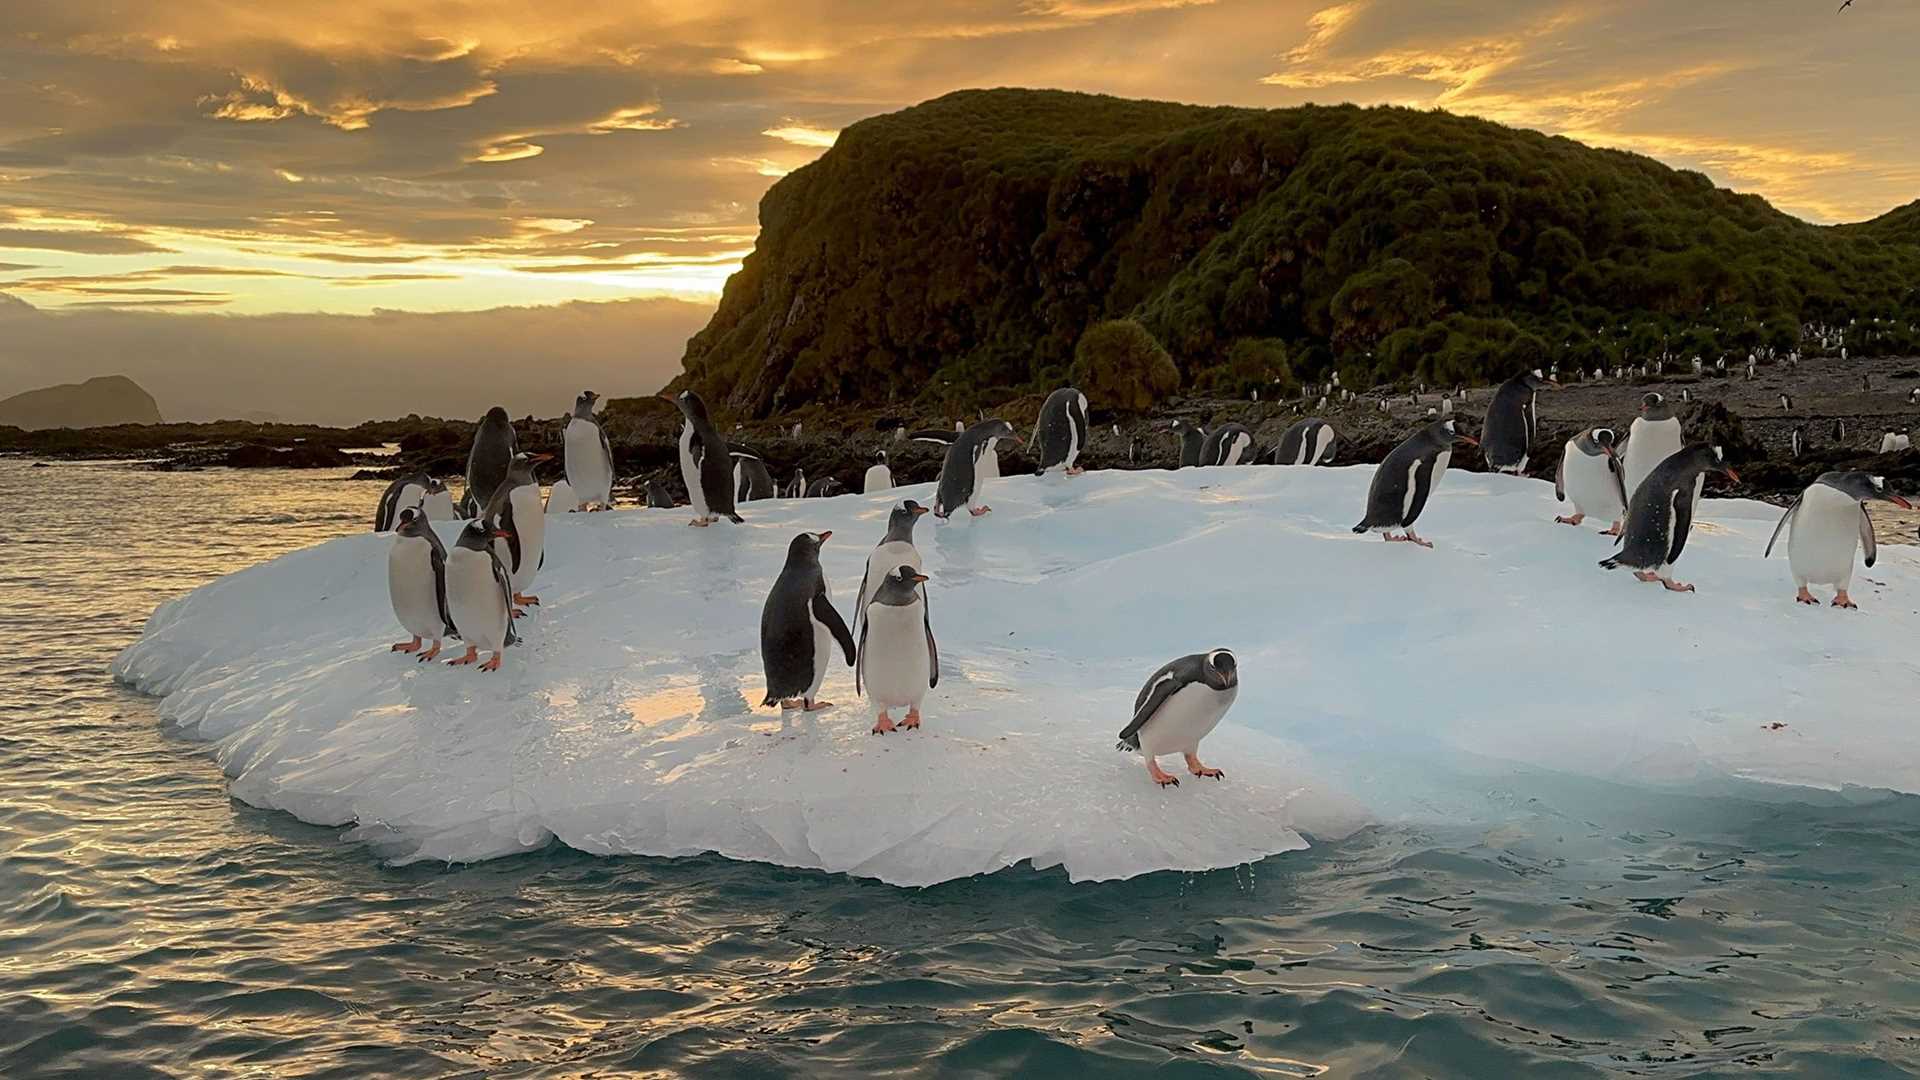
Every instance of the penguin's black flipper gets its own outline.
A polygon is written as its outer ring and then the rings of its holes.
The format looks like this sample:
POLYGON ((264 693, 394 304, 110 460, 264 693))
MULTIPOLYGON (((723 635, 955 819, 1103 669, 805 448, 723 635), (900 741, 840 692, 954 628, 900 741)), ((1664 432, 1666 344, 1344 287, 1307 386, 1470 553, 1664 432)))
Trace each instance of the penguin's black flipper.
POLYGON ((940 674, 939 660, 936 643, 930 624, 930 606, 927 601, 924 584, 921 589, 921 596, 923 608, 923 623, 925 630, 930 669, 929 688, 937 687, 940 674))
POLYGON ((1763 558, 1770 557, 1772 549, 1782 532, 1800 504, 1802 496, 1796 496, 1787 508, 1772 534, 1767 545, 1763 558))
POLYGON ((450 615, 447 592, 446 577, 446 556, 443 548, 436 538, 430 546, 430 562, 435 581, 437 608, 446 636, 457 637, 457 632, 450 615))
POLYGON ((1565 502, 1565 468, 1567 460, 1567 452, 1564 448, 1556 471, 1555 484, 1555 495, 1556 501, 1565 502))
POLYGON ((864 618, 861 622, 861 627, 855 662, 856 688, 856 693, 864 696, 863 685, 864 661, 867 653, 866 644, 869 625, 864 618))
POLYGON ((1872 523, 1865 504, 1861 504, 1860 509, 1861 513, 1859 527, 1862 546, 1864 554, 1864 564, 1868 569, 1874 566, 1877 550, 1872 523))
POLYGON ((509 569, 517 572, 520 568, 520 563, 522 557, 519 532, 513 516, 512 506, 510 497, 499 497, 500 506, 495 518, 501 529, 509 533, 506 539, 510 556, 509 569))
POLYGON ((1608 468, 1622 506, 1623 516, 1626 508, 1630 505, 1630 494, 1626 491, 1624 481, 1624 467, 1617 448, 1615 453, 1608 455, 1608 468))
POLYGON ((1171 696, 1185 685, 1170 671, 1164 671, 1156 677, 1144 700, 1138 707, 1129 725, 1119 733, 1117 749, 1124 751, 1136 751, 1140 750, 1139 731, 1144 725, 1171 696))
POLYGON ((492 565, 493 575, 500 593, 506 620, 506 632, 502 647, 517 645, 520 640, 514 628, 513 609, 513 593, 510 574, 496 552, 489 547, 488 552, 492 565))
POLYGON ((852 635, 828 596, 823 577, 810 602, 813 617, 826 626, 843 650, 847 663, 851 666, 856 663, 856 650, 852 635))

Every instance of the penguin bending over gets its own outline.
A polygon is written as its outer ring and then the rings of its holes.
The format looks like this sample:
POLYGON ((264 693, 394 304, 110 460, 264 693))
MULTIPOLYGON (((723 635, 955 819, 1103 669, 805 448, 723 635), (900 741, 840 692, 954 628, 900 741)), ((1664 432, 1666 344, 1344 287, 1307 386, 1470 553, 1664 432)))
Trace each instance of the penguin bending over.
POLYGON ((422 473, 414 472, 395 478, 384 490, 376 509, 373 532, 387 532, 397 528, 400 511, 423 508, 427 497, 429 479, 422 473))
POLYGON ((1057 466, 1063 467, 1067 476, 1079 476, 1085 471, 1075 463, 1088 442, 1087 397, 1075 388, 1068 387, 1054 390, 1044 402, 1037 418, 1033 438, 1033 445, 1038 455, 1037 476, 1057 466))
POLYGON ((836 477, 829 475, 811 484, 807 492, 808 497, 819 498, 831 498, 845 493, 845 487, 836 477))
POLYGON ((512 623, 512 588, 509 572, 494 549, 494 541, 507 538, 507 532, 484 518, 470 521, 458 537, 454 550, 448 555, 446 571, 449 615, 468 647, 465 654, 447 662, 451 667, 477 663, 479 649, 489 650, 490 658, 479 666, 482 671, 498 670, 504 648, 518 642, 512 623))
POLYGON ((1228 423, 1208 434, 1205 438, 1200 455, 1200 463, 1207 466, 1228 466, 1251 463, 1252 435, 1244 426, 1236 423, 1228 423))
POLYGON ((1177 418, 1170 424, 1170 430, 1180 442, 1181 446, 1177 468, 1195 467, 1200 465, 1203 459, 1207 435, 1205 428, 1177 418))
POLYGON ((1873 567, 1877 552, 1872 522, 1864 503, 1878 499, 1909 510, 1913 506, 1907 499, 1887 491, 1885 480, 1862 471, 1832 471, 1822 474, 1790 504, 1770 538, 1764 556, 1769 558, 1782 530, 1789 530, 1788 552, 1791 570, 1798 589, 1797 602, 1816 606, 1819 602, 1808 589, 1809 584, 1831 585, 1837 590, 1831 606, 1850 609, 1858 607, 1848 596, 1856 549, 1864 548, 1866 568, 1873 567))
POLYGON ((875 463, 868 468, 863 477, 863 494, 870 494, 889 490, 894 486, 891 472, 888 462, 888 455, 886 449, 878 449, 875 455, 875 463))
POLYGON ((791 541, 787 559, 766 600, 761 621, 761 649, 768 690, 762 705, 779 704, 782 709, 821 710, 833 705, 817 698, 837 641, 849 665, 854 663, 854 642, 843 619, 835 609, 819 559, 820 546, 833 535, 831 530, 817 534, 801 533, 791 541))
POLYGON ((1525 472, 1537 427, 1537 393, 1542 386, 1560 389, 1560 383, 1545 378, 1539 369, 1524 372, 1508 380, 1495 390, 1487 410, 1482 433, 1482 449, 1489 466, 1496 471, 1518 474, 1525 472))
POLYGON ((497 539, 495 549, 510 576, 513 602, 517 605, 539 606, 540 598, 527 592, 544 563, 545 509, 533 471, 534 464, 552 459, 550 454, 530 455, 516 452, 504 480, 498 488, 485 516, 496 523, 506 535, 497 539))
POLYGON ((392 644, 390 652, 418 653, 419 661, 432 661, 441 651, 443 639, 457 634, 448 608, 445 548, 421 512, 414 507, 401 510, 388 560, 389 595, 392 608, 403 628, 412 635, 411 641, 392 644), (422 652, 422 641, 431 641, 431 647, 422 652))
MULTIPOLYGON (((1321 465, 1332 461, 1336 434, 1331 425, 1316 417, 1309 417, 1293 424, 1284 431, 1273 453, 1274 465, 1321 465)), ((1442 398, 1443 404, 1450 399, 1442 398)))
POLYGON ((1622 551, 1598 564, 1605 568, 1632 567, 1638 580, 1645 582, 1659 581, 1670 591, 1693 592, 1696 587, 1673 580, 1670 570, 1681 554, 1690 531, 1696 506, 1695 493, 1706 472, 1719 472, 1738 482, 1738 473, 1725 462, 1721 448, 1701 443, 1687 446, 1660 463, 1632 494, 1621 537, 1622 551))
POLYGON ((1409 542, 1431 549, 1432 543, 1416 536, 1411 527, 1449 466, 1453 444, 1457 442, 1478 445, 1474 439, 1456 432, 1453 419, 1443 419, 1422 428, 1390 452, 1377 468, 1371 480, 1365 517, 1351 530, 1358 534, 1371 530, 1380 532, 1386 541, 1409 542), (1393 535, 1396 528, 1403 530, 1402 536, 1393 535))
POLYGON ((954 437, 948 446, 936 489, 935 516, 944 519, 961 506, 966 506, 971 515, 977 517, 992 511, 983 501, 986 477, 977 470, 982 456, 987 453, 993 440, 1005 438, 1020 442, 1007 420, 990 419, 975 424, 954 437))
POLYGON ((856 630, 863 621, 868 600, 877 590, 882 579, 901 566, 909 566, 918 572, 923 566, 921 558, 912 540, 917 519, 929 509, 908 498, 889 513, 887 530, 869 557, 856 601, 856 630))
POLYGON ((483 417, 476 429, 466 472, 466 487, 463 495, 468 517, 480 517, 491 502, 495 489, 504 479, 517 447, 516 433, 504 408, 494 405, 483 417))
POLYGON ((937 686, 940 673, 937 645, 930 624, 930 613, 923 586, 928 576, 904 564, 880 581, 863 614, 856 669, 856 689, 867 696, 878 714, 872 734, 887 734, 897 729, 889 714, 900 707, 907 711, 899 726, 910 731, 921 727, 920 706, 928 690, 937 686))
POLYGON ((1205 766, 1196 755, 1201 740, 1215 728, 1238 696, 1237 662, 1229 650, 1219 649, 1181 657, 1158 668, 1137 695, 1132 720, 1120 733, 1118 749, 1143 753, 1151 777, 1159 786, 1178 786, 1179 780, 1161 769, 1156 759, 1163 754, 1181 753, 1192 776, 1222 779, 1223 771, 1205 766))
POLYGON ((751 452, 740 449, 732 449, 729 453, 733 460, 733 479, 736 503, 741 503, 772 498, 776 495, 776 486, 762 458, 751 452))
POLYGON ((593 410, 599 396, 593 391, 585 390, 578 396, 563 436, 565 477, 583 510, 598 511, 611 509, 614 468, 608 435, 593 410))
POLYGON ((1609 428, 1595 428, 1582 432, 1565 444, 1556 477, 1555 494, 1558 501, 1572 501, 1575 513, 1571 516, 1556 516, 1555 522, 1577 526, 1591 513, 1604 515, 1612 524, 1600 534, 1618 536, 1627 505, 1622 468, 1615 450, 1615 433, 1609 428))
POLYGON ((1650 392, 1643 395, 1639 416, 1632 421, 1622 452, 1623 484, 1630 503, 1639 486, 1653 470, 1667 458, 1680 450, 1683 444, 1681 425, 1660 393, 1650 392))
POLYGON ((736 511, 730 466, 731 460, 726 440, 714 428, 703 400, 691 390, 683 390, 672 398, 683 414, 684 422, 679 442, 679 454, 682 474, 695 515, 691 525, 705 528, 723 517, 737 524, 743 520, 736 511))

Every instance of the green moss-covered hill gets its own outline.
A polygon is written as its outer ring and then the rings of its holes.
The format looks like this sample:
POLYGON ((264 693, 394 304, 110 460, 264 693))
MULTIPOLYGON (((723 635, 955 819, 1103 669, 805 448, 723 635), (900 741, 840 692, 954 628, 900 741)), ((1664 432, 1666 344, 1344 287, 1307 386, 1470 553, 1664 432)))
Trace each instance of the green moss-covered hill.
MULTIPOLYGON (((1438 112, 1313 106, 1275 110, 1185 106, 1052 91, 965 91, 850 126, 825 156, 776 183, 762 201, 759 244, 727 286, 714 320, 689 343, 683 378, 731 413, 760 416, 812 402, 914 402, 924 407, 962 408, 1062 382, 1083 330, 1104 318, 1137 317, 1171 353, 1188 388, 1223 387, 1250 364, 1269 377, 1310 379, 1339 369, 1347 386, 1414 378, 1435 382, 1505 378, 1517 365, 1545 358, 1583 365, 1798 344, 1801 324, 1884 316, 1909 338, 1920 311, 1920 204, 1856 226, 1818 227, 1648 158, 1438 112)), ((1882 338, 1887 351, 1915 345, 1882 338)))

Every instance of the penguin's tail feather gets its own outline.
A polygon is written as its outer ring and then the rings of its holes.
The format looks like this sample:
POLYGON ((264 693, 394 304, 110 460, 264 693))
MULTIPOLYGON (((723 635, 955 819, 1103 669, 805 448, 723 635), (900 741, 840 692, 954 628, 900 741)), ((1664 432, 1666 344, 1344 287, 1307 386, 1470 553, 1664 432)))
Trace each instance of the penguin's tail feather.
POLYGON ((780 699, 769 689, 768 693, 765 699, 760 703, 762 707, 771 706, 777 704, 780 699))
POLYGON ((1598 566, 1610 570, 1620 567, 1619 556, 1615 556, 1599 561, 1598 566))
POLYGON ((1120 752, 1138 752, 1140 748, 1138 734, 1136 733, 1119 739, 1116 748, 1120 752))
POLYGON ((1351 531, 1356 534, 1363 534, 1368 530, 1369 526, 1364 522, 1353 526, 1351 531))
POLYGON ((738 513, 730 513, 726 515, 731 522, 737 524, 743 524, 744 520, 738 513))

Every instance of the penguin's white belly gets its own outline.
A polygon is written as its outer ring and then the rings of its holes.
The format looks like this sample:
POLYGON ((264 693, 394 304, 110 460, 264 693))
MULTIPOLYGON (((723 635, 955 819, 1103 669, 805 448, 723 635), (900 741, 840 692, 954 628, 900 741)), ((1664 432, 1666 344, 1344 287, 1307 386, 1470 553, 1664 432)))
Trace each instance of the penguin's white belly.
POLYGON ((877 464, 872 466, 866 471, 863 482, 863 493, 873 493, 891 489, 893 485, 891 473, 887 465, 877 464))
POLYGON ((548 514, 562 514, 574 512, 580 508, 580 501, 572 485, 566 479, 561 479, 552 486, 544 508, 548 514))
POLYGON ((877 708, 890 709, 904 707, 917 708, 927 693, 931 669, 924 618, 924 602, 917 600, 912 604, 897 606, 875 603, 869 605, 867 613, 866 651, 863 663, 864 686, 869 699, 877 708))
POLYGON ((611 464, 602 446, 598 426, 590 421, 575 418, 569 422, 564 435, 565 469, 567 480, 582 505, 602 505, 610 503, 613 477, 611 464))
POLYGON ((1879 449, 1879 453, 1889 453, 1894 451, 1896 445, 1894 436, 1891 433, 1883 435, 1879 449))
POLYGON ((977 502, 985 482, 1000 477, 997 449, 990 443, 982 452, 976 466, 974 494, 977 502))
POLYGON ((1910 435, 1895 435, 1893 446, 1893 450, 1897 452, 1910 449, 1911 445, 1910 435))
POLYGON ((809 619, 813 632, 813 677, 805 696, 809 701, 817 698, 832 657, 838 646, 831 631, 826 625, 813 616, 809 605, 809 619))
POLYGON ((1636 418, 1632 423, 1623 462, 1625 487, 1629 501, 1650 472, 1669 456, 1681 449, 1683 440, 1678 419, 1650 422, 1636 418))
POLYGON ((431 521, 448 521, 459 520, 459 516, 450 492, 441 491, 426 496, 424 507, 427 518, 431 521))
POLYGON ((710 514, 701 484, 700 469, 693 456, 692 447, 694 432, 690 422, 683 425, 679 443, 679 454, 683 480, 688 490, 690 502, 696 517, 705 518, 710 514))
POLYGON ((509 618, 505 601, 493 576, 492 561, 486 553, 464 548, 455 548, 448 556, 446 567, 449 611, 457 630, 468 644, 482 650, 497 652, 503 649, 509 618))
POLYGON ((1215 728, 1237 696, 1237 686, 1219 692, 1201 683, 1191 683, 1171 695, 1142 727, 1139 733, 1142 752, 1151 758, 1166 754, 1195 752, 1201 740, 1215 728))
POLYGON ((1624 510, 1616 490, 1606 455, 1588 455, 1569 443, 1565 450, 1565 494, 1578 514, 1598 516, 1611 521, 1621 516, 1624 510))
POLYGON ((1241 464, 1244 453, 1251 444, 1250 436, 1243 434, 1235 436, 1233 441, 1227 449, 1222 464, 1232 466, 1241 464))
POLYGON ((1860 509, 1857 501, 1823 484, 1816 484, 1808 489, 1789 526, 1789 559, 1796 583, 1830 585, 1844 588, 1850 581, 1858 551, 1860 509))
POLYGON ((390 598, 394 612, 403 628, 412 635, 430 639, 440 639, 444 633, 444 625, 440 620, 438 596, 431 559, 431 547, 427 541, 418 539, 400 539, 394 544, 390 552, 388 569, 390 598))
MULTIPOLYGON (((540 568, 544 547, 545 510, 536 485, 528 484, 514 488, 510 496, 515 525, 518 532, 521 557, 518 568, 511 568, 511 581, 516 592, 524 594, 531 586, 540 568)), ((502 551, 503 560, 510 560, 510 551, 502 551)))
MULTIPOLYGON (((1081 448, 1081 427, 1070 414, 1068 418, 1068 428, 1069 442, 1065 457, 1062 463, 1063 468, 1070 469, 1074 468, 1081 448)), ((1082 415, 1085 415, 1087 402, 1082 394, 1080 402, 1082 415)))

